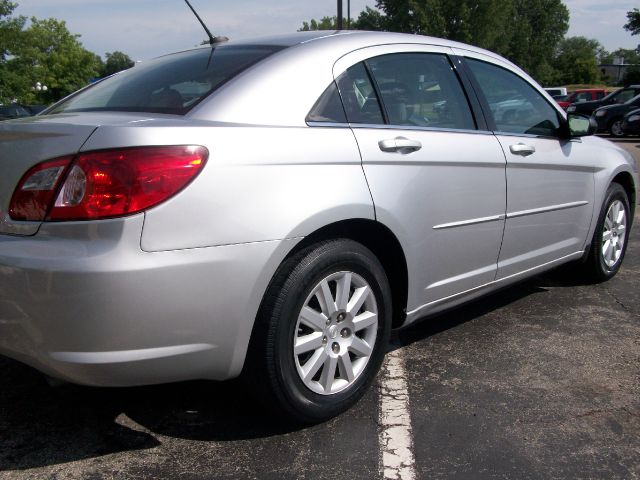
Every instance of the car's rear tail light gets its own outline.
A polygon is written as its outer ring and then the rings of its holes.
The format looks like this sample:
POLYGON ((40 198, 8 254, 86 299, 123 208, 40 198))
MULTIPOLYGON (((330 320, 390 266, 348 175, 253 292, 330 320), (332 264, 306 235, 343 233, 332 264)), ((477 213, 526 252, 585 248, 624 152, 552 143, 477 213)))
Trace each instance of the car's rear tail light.
POLYGON ((9 212, 12 218, 18 220, 81 220, 109 218, 133 214, 155 206, 176 194, 192 181, 202 169, 208 157, 208 149, 198 146, 163 146, 120 149, 81 153, 73 159, 60 159, 40 164, 33 168, 24 176, 14 194, 9 212))
POLYGON ((72 160, 72 156, 53 160, 41 163, 30 169, 23 177, 19 183, 13 195, 10 203, 9 214, 13 220, 43 221, 52 202, 63 172, 72 160))

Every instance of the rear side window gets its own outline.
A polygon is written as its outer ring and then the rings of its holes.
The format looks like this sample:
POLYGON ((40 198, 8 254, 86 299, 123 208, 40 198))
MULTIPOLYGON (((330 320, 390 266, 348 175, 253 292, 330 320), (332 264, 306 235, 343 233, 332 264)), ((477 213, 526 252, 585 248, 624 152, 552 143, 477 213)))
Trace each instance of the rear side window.
POLYGON ((380 93, 381 98, 388 117, 389 124, 393 125, 456 129, 475 129, 476 127, 466 96, 454 71, 446 55, 427 53, 401 53, 378 56, 367 61, 380 93))
POLYGON ((490 111, 499 132, 545 136, 556 136, 559 126, 558 113, 545 99, 542 95, 523 79, 517 75, 503 68, 478 60, 467 58, 467 63, 478 83, 489 105, 490 111))
POLYGON ((283 48, 278 46, 243 46, 221 45, 212 49, 206 48, 173 54, 144 63, 106 79, 66 100, 49 113, 54 114, 66 112, 93 111, 115 111, 184 114, 221 85, 252 65, 283 48))
POLYGON ((385 124, 377 95, 365 67, 361 62, 351 67, 338 78, 338 86, 343 102, 348 121, 351 123, 362 124, 385 124))
POLYGON ((332 82, 318 100, 308 115, 306 121, 311 122, 336 123, 346 123, 347 121, 340 97, 335 82, 332 82))

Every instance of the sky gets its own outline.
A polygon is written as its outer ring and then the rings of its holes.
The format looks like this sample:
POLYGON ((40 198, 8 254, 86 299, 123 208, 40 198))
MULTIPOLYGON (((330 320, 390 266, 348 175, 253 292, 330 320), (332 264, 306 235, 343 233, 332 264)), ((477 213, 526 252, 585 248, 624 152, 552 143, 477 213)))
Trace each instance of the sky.
MULTIPOLYGON (((193 47, 201 42, 206 36, 183 0, 13 0, 20 5, 13 13, 40 18, 52 17, 66 21, 69 31, 81 35, 80 40, 85 48, 104 57, 104 53, 118 50, 126 53, 135 61, 193 47)), ((190 0, 214 35, 223 35, 236 39, 297 31, 305 20, 335 15, 337 0, 190 0)), ((640 35, 632 36, 622 27, 626 22, 626 12, 638 7, 637 0, 564 0, 570 12, 570 26, 567 36, 583 36, 596 39, 609 51, 619 48, 636 48, 640 42, 640 35)), ((367 6, 375 6, 375 0, 351 0, 351 12, 354 17, 367 6)), ((346 17, 347 0, 343 0, 346 17)))

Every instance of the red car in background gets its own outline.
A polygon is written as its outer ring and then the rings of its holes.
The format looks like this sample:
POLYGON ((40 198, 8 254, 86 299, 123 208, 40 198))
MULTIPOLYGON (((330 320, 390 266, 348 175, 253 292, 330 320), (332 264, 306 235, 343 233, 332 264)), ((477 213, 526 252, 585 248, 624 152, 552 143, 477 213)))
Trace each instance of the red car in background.
POLYGON ((556 101, 565 111, 570 104, 601 99, 607 94, 606 90, 602 89, 579 89, 568 95, 565 99, 556 101))

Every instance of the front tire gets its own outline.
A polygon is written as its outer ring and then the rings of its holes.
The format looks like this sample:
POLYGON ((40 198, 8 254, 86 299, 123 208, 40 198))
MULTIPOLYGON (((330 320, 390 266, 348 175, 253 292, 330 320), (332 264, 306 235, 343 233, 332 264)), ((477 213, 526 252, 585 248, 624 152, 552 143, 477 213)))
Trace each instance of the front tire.
POLYGON ((614 119, 611 123, 609 129, 610 134, 615 137, 619 138, 624 137, 624 130, 623 132, 622 126, 623 120, 620 118, 616 119, 614 119))
POLYGON ((286 260, 279 269, 267 291, 257 319, 246 369, 253 384, 277 412, 302 423, 315 423, 329 419, 348 409, 360 399, 373 381, 381 365, 389 336, 391 320, 391 297, 387 278, 383 268, 373 253, 362 245, 350 240, 341 239, 321 242, 306 248, 286 260))
POLYGON ((587 259, 584 265, 587 276, 593 281, 601 282, 612 278, 619 270, 625 255, 631 220, 629 202, 624 188, 619 183, 612 183, 607 190, 587 259))

